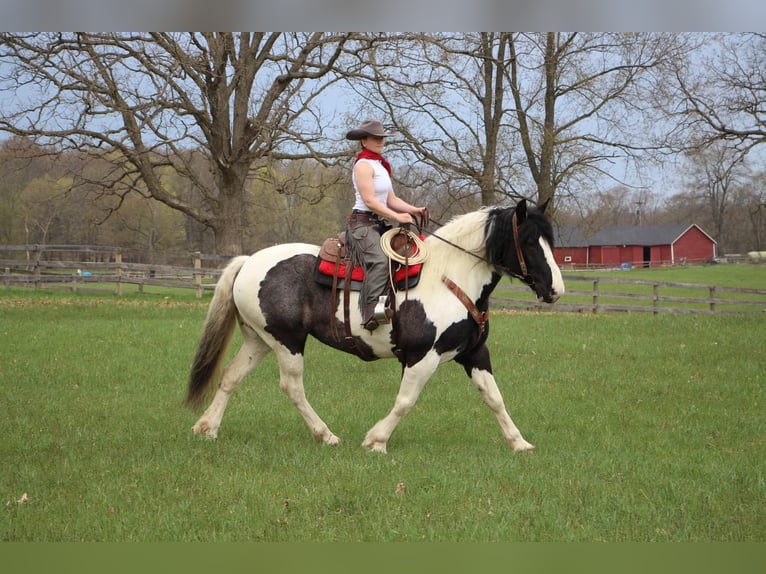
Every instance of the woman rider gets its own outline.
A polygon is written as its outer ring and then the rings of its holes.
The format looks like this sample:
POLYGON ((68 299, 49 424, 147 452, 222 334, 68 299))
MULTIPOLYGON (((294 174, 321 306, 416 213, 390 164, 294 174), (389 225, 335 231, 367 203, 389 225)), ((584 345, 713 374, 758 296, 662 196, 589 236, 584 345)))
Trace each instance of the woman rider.
POLYGON ((379 325, 380 317, 384 317, 385 300, 380 298, 388 293, 389 273, 389 260, 380 247, 380 236, 389 226, 384 220, 401 224, 413 224, 415 216, 423 216, 426 208, 413 206, 397 196, 393 189, 390 164, 381 156, 386 139, 396 132, 386 132, 379 120, 368 120, 346 134, 347 139, 361 142, 361 150, 355 160, 352 178, 355 194, 355 203, 348 221, 347 240, 355 263, 364 265, 365 277, 360 295, 360 308, 365 328, 372 331, 379 325))

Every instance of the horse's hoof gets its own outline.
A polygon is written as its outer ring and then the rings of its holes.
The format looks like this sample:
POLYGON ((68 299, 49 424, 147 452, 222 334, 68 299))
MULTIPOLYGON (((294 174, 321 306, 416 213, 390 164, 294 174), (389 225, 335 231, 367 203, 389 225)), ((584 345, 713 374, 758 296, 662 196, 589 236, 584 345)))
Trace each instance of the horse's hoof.
POLYGON ((514 452, 523 452, 530 453, 534 452, 535 446, 523 440, 521 441, 517 441, 517 443, 511 445, 514 452))
POLYGON ((192 428, 193 433, 197 435, 204 435, 204 438, 211 440, 217 439, 217 428, 211 428, 207 422, 197 422, 192 428))
POLYGON ((362 446, 372 452, 377 452, 385 454, 387 453, 387 444, 384 442, 365 440, 362 444, 362 446))

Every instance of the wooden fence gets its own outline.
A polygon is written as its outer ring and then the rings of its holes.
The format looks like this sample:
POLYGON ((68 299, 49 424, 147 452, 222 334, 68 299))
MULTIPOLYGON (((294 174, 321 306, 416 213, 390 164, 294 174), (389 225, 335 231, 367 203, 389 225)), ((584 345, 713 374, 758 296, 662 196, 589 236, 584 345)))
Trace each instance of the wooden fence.
POLYGON ((125 285, 138 285, 138 292, 143 292, 144 286, 194 289, 199 299, 206 289, 213 289, 222 267, 230 258, 203 254, 197 252, 188 254, 189 266, 179 266, 124 262, 121 248, 113 247, 67 245, 0 245, 0 267, 4 286, 27 286, 35 289, 52 288, 65 288, 75 291, 104 291, 108 285, 114 284, 112 292, 122 296, 125 285))
POLYGON ((637 312, 691 314, 717 314, 766 313, 766 289, 738 288, 686 283, 627 279, 564 274, 566 294, 556 305, 539 304, 530 289, 517 283, 510 285, 502 284, 495 290, 492 300, 493 308, 597 313, 608 312, 637 312))
MULTIPOLYGON (((114 285, 109 291, 122 296, 126 284, 136 285, 139 292, 146 286, 195 289, 196 298, 201 298, 206 290, 212 290, 223 266, 230 258, 194 253, 188 253, 189 266, 175 266, 124 262, 121 248, 65 245, 0 245, 0 267, 4 286, 26 286, 37 289, 50 288, 103 292, 109 285, 114 285)), ((693 313, 716 314, 766 312, 766 290, 739 288, 672 282, 664 282, 581 275, 571 275, 564 273, 567 295, 554 305, 539 304, 530 290, 518 282, 503 281, 493 294, 492 309, 508 309, 597 313, 606 312, 693 313)))

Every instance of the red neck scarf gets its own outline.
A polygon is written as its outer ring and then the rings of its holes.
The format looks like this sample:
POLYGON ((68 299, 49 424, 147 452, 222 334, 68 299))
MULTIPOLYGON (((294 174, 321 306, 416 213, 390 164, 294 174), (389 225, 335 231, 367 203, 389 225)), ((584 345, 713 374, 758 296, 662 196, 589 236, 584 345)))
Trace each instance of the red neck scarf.
POLYGON ((383 158, 383 156, 377 153, 373 152, 366 148, 363 148, 361 152, 356 156, 355 163, 361 159, 366 159, 380 161, 381 165, 387 170, 390 177, 392 174, 392 170, 390 165, 388 161, 383 158))

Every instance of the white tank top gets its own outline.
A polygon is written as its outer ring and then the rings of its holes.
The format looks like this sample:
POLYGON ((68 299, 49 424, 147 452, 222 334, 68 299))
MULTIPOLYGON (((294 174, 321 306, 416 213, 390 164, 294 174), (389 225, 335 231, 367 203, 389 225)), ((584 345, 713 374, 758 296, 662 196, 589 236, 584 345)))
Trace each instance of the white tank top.
MULTIPOLYGON (((393 188, 392 182, 388 172, 378 160, 361 159, 357 162, 367 162, 373 167, 374 197, 385 205, 387 202, 387 198, 390 192, 393 188)), ((353 209, 365 211, 371 211, 364 202, 359 192, 355 175, 352 171, 352 180, 355 192, 355 202, 353 209)))

